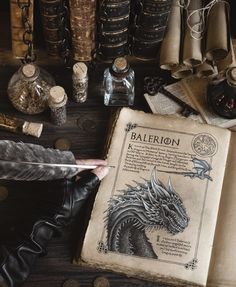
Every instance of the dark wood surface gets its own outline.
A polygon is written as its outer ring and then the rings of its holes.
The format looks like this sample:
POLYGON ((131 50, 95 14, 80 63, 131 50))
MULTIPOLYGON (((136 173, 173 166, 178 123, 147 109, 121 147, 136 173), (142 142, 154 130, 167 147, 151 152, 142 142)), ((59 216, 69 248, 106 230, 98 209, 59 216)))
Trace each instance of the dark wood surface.
MULTIPOLYGON (((19 61, 12 60, 9 51, 0 54, 1 59, 0 72, 0 111, 6 114, 33 121, 43 122, 44 126, 43 133, 39 139, 28 136, 0 131, 0 139, 7 139, 40 144, 46 147, 53 147, 56 140, 61 137, 66 138, 71 142, 71 151, 79 158, 88 158, 101 157, 104 141, 107 134, 107 126, 111 110, 112 109, 104 106, 101 85, 102 79, 102 75, 106 65, 99 64, 95 70, 91 70, 89 76, 89 91, 88 100, 83 104, 74 103, 71 98, 71 75, 70 71, 61 66, 54 60, 50 61, 49 65, 45 65, 45 61, 39 58, 38 63, 50 72, 55 78, 58 85, 62 85, 68 93, 69 99, 67 110, 68 114, 68 121, 63 127, 57 127, 51 124, 48 111, 42 114, 35 116, 28 116, 15 111, 7 97, 7 84, 11 76, 19 67, 19 61)), ((71 264, 76 244, 81 234, 79 230, 84 223, 83 216, 79 218, 77 223, 67 229, 61 236, 54 239, 49 243, 47 256, 39 258, 30 276, 23 286, 26 287, 57 287, 62 286, 63 282, 68 279, 75 279, 79 281, 82 286, 93 286, 93 280, 98 276, 104 276, 109 279, 111 286, 161 286, 154 283, 142 281, 134 278, 129 278, 112 273, 100 272, 97 270, 89 270, 71 264)), ((0 212, 1 234, 4 233, 4 223, 9 216, 18 217, 23 210, 27 210, 27 203, 20 200, 21 192, 24 193, 17 184, 8 183, 10 202, 9 206, 0 201, 0 212)), ((154 75, 158 73, 157 65, 153 63, 134 62, 132 65, 136 74, 136 87, 135 108, 150 111, 143 97, 143 77, 146 75, 154 75)), ((37 209, 37 204, 30 207, 37 209)), ((6 184, 1 181, 0 185, 6 184)))
MULTIPOLYGON (((0 6, 0 33, 1 37, 0 52, 0 112, 23 119, 38 122, 42 122, 44 125, 43 133, 39 139, 20 134, 15 134, 0 130, 0 140, 6 139, 39 144, 45 147, 54 147, 55 141, 59 138, 67 138, 71 143, 71 150, 77 158, 101 158, 103 146, 107 133, 107 127, 111 109, 103 105, 103 97, 101 87, 103 72, 107 64, 100 64, 94 69, 90 69, 89 76, 89 92, 88 99, 85 103, 81 104, 74 103, 71 97, 71 71, 65 68, 58 59, 54 59, 48 56, 42 47, 36 50, 37 56, 37 64, 44 68, 54 76, 57 84, 63 86, 68 94, 69 100, 67 107, 68 121, 63 127, 57 127, 51 124, 48 111, 36 116, 30 116, 20 113, 13 108, 7 96, 7 85, 9 80, 12 75, 20 66, 20 61, 12 58, 10 47, 9 4, 4 0, 0 6)), ((92 198, 87 205, 76 222, 65 230, 63 234, 51 240, 48 246, 48 252, 46 256, 39 258, 35 265, 29 278, 23 285, 23 287, 57 287, 62 286, 66 279, 74 279, 79 281, 81 287, 89 286, 93 286, 94 279, 99 276, 104 276, 109 279, 110 286, 130 287, 135 286, 164 286, 154 283, 140 280, 133 278, 129 278, 117 274, 79 267, 71 263, 79 240, 81 240, 81 236, 85 220, 84 215, 88 206, 92 204, 92 198)), ((37 203, 35 199, 37 190, 30 190, 26 192, 22 186, 16 183, 0 181, 0 185, 6 185, 9 190, 9 195, 6 201, 0 201, 0 236, 2 239, 5 235, 4 229, 11 221, 22 222, 18 219, 25 216, 25 220, 30 220, 31 215, 37 210, 37 203)), ((149 109, 143 97, 143 78, 148 75, 158 75, 158 65, 154 62, 144 62, 131 60, 131 65, 135 71, 136 77, 136 92, 134 108, 149 111, 149 109)), ((40 42, 41 35, 39 31, 36 41, 40 42)))

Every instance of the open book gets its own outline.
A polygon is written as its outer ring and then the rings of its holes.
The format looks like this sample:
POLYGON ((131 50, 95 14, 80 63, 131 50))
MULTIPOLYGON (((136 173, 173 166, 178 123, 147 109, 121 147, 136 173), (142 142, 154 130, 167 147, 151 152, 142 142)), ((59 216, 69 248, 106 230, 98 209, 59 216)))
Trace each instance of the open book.
POLYGON ((236 275, 234 271, 234 259, 236 248, 236 182, 235 178, 236 166, 236 134, 224 129, 176 117, 152 115, 139 111, 123 108, 119 114, 113 127, 108 157, 109 165, 114 166, 107 177, 102 182, 98 191, 89 223, 85 236, 79 262, 97 268, 111 270, 144 279, 167 283, 176 286, 205 286, 208 278, 208 287, 236 286, 236 275))

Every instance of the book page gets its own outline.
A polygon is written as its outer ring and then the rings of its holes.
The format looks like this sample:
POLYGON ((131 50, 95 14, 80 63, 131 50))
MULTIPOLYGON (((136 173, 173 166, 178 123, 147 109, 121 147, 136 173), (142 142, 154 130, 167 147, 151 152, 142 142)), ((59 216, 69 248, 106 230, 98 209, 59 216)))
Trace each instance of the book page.
POLYGON ((208 281, 207 287, 231 287, 236 286, 235 260, 236 248, 236 183, 234 179, 236 172, 236 152, 235 148, 236 144, 236 133, 232 133, 231 141, 229 150, 228 159, 224 180, 222 196, 219 210, 219 214, 217 222, 217 227, 214 242, 208 281))
POLYGON ((226 128, 228 128, 232 127, 236 125, 236 119, 228 119, 221 117, 213 112, 210 108, 207 102, 207 90, 208 80, 204 78, 190 77, 187 78, 181 81, 182 84, 184 88, 187 92, 189 97, 190 97, 201 114, 201 115, 206 122, 206 123, 226 128))
MULTIPOLYGON (((180 117, 182 117, 181 112, 183 109, 180 105, 160 92, 158 92, 158 93, 152 96, 145 93, 144 96, 151 110, 154 114, 170 115, 174 115, 180 117)), ((191 101, 191 97, 188 96, 188 93, 181 83, 182 82, 176 82, 165 87, 166 90, 170 92, 174 95, 179 99, 186 103, 190 106, 196 109, 195 104, 191 101)), ((201 115, 191 115, 187 118, 191 119, 196 120, 200 122, 203 122, 201 115)))
POLYGON ((219 203, 230 136, 230 131, 175 117, 159 116, 145 113, 124 108, 122 109, 115 128, 108 156, 108 164, 114 166, 107 177, 103 180, 98 191, 90 221, 85 237, 81 257, 82 261, 91 266, 121 272, 133 276, 169 283, 173 283, 177 286, 205 286, 213 241, 219 203))

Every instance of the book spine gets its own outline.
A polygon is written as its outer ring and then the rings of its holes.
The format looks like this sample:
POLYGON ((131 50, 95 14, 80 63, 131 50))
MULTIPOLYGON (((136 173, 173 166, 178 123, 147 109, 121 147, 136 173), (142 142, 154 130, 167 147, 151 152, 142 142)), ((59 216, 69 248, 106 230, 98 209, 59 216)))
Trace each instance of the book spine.
POLYGON ((96 20, 96 0, 69 0, 70 12, 70 18, 73 53, 73 56, 76 61, 88 61, 92 60, 92 53, 95 48, 95 42, 96 20))
POLYGON ((63 11, 64 4, 63 6, 64 1, 58 0, 53 1, 49 0, 40 0, 40 11, 41 19, 43 30, 44 38, 48 54, 52 56, 58 56, 58 57, 62 55, 64 35, 64 27, 63 25, 65 20, 64 9, 63 11))
POLYGON ((22 59, 24 58, 27 52, 28 48, 27 41, 33 41, 33 33, 28 33, 27 30, 27 23, 24 23, 23 18, 25 13, 25 15, 31 27, 32 30, 33 28, 33 18, 34 0, 24 1, 11 0, 10 4, 11 18, 11 23, 12 45, 12 52, 14 56, 14 57, 22 59), (28 6, 26 5, 30 5, 24 9, 23 9, 19 7, 28 6), (25 37, 25 42, 24 40, 25 37))

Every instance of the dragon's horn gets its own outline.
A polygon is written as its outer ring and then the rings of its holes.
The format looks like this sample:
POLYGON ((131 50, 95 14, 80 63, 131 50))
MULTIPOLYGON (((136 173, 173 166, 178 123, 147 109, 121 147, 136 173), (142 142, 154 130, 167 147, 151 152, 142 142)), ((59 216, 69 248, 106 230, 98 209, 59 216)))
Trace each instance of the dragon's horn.
POLYGON ((172 185, 171 179, 169 176, 168 183, 168 190, 169 194, 175 194, 175 193, 174 189, 172 185))
POLYGON ((151 184, 153 189, 158 196, 163 198, 164 197, 170 197, 170 195, 166 189, 165 190, 164 184, 162 187, 162 184, 159 184, 156 178, 156 168, 154 168, 152 172, 151 179, 151 184))
POLYGON ((156 203, 158 201, 156 199, 151 192, 150 188, 149 187, 148 185, 148 196, 152 204, 156 203))

